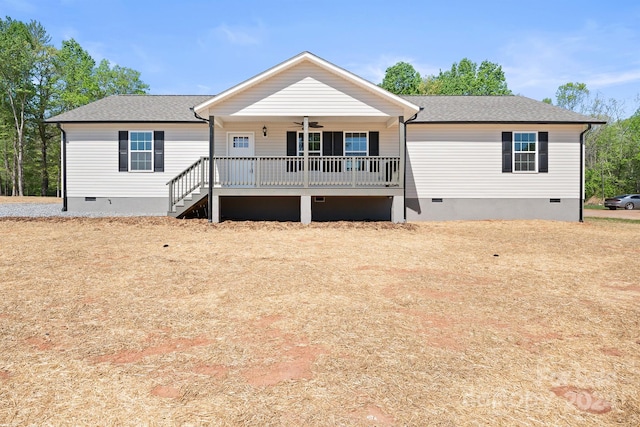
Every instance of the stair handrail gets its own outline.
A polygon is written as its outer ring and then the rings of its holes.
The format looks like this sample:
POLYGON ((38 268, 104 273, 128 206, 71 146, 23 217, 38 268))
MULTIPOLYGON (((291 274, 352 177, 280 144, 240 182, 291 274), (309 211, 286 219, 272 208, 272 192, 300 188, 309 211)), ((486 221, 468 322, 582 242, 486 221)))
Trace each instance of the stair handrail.
POLYGON ((204 167, 209 159, 209 156, 201 156, 199 159, 177 175, 165 184, 169 186, 169 211, 173 211, 177 203, 184 199, 188 195, 198 188, 203 187, 208 184, 208 171, 206 167, 204 167))

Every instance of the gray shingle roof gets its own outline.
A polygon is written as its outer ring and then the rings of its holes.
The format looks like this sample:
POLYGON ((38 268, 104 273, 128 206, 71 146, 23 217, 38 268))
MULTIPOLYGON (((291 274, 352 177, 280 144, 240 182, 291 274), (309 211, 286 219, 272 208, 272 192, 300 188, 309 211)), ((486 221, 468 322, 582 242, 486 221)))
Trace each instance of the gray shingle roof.
POLYGON ((472 123, 476 122, 497 123, 501 122, 522 123, 604 123, 602 120, 576 113, 572 111, 521 96, 401 96, 406 100, 424 108, 418 115, 415 122, 436 123, 472 123))
MULTIPOLYGON (((501 122, 516 123, 605 123, 600 120, 521 96, 402 96, 405 100, 425 108, 418 113, 415 122, 436 123, 473 123, 478 122, 497 123, 501 122)), ((51 123, 88 122, 200 122, 189 108, 211 99, 214 95, 114 95, 50 118, 46 121, 51 123)))
POLYGON ((203 122, 196 118, 190 108, 212 98, 214 95, 113 95, 50 118, 46 122, 144 122, 203 122))

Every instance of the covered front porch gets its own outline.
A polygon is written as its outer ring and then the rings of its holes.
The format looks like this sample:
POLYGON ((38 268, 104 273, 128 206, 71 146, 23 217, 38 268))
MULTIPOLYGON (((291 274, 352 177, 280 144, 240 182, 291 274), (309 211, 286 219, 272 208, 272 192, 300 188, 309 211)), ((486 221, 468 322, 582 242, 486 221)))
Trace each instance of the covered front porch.
POLYGON ((219 197, 298 197, 300 201, 300 221, 307 223, 312 220, 311 198, 334 197, 350 197, 359 202, 370 196, 391 200, 391 219, 395 222, 404 222, 405 117, 411 118, 419 111, 419 107, 311 54, 305 52, 194 107, 194 115, 209 124, 209 155, 201 158, 169 183, 170 211, 176 211, 190 197, 203 197, 206 188, 208 220, 216 222, 220 221, 219 197))
MULTIPOLYGON (((169 182, 169 214, 178 217, 186 214, 208 198, 207 211, 212 222, 220 221, 220 197, 272 197, 274 201, 279 197, 300 196, 300 221, 307 223, 312 220, 311 202, 324 202, 324 197, 335 198, 352 197, 356 200, 385 197, 391 199, 397 211, 390 213, 390 219, 396 223, 404 220, 403 212, 397 206, 403 206, 399 197, 403 196, 400 156, 362 156, 356 157, 334 156, 298 157, 277 156, 257 157, 213 157, 213 163, 208 156, 201 158, 169 182)), ((378 214, 372 214, 370 218, 378 218, 378 214)))

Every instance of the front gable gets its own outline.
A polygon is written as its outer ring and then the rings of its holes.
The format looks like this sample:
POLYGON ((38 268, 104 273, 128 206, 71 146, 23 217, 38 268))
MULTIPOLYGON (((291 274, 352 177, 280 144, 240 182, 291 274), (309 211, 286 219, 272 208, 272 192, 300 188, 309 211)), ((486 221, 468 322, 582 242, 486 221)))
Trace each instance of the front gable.
POLYGON ((403 115, 413 115, 418 111, 419 107, 364 80, 308 53, 304 53, 229 90, 206 102, 195 107, 195 111, 202 116, 210 115, 225 120, 244 117, 295 117, 308 116, 317 118, 322 117, 354 117, 386 119, 403 115))

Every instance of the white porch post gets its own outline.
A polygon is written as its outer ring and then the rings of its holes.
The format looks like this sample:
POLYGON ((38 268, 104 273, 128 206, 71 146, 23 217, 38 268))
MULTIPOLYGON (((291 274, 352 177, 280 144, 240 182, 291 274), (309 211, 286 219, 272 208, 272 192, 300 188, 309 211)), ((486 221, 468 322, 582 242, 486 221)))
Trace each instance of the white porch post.
POLYGON ((391 221, 394 223, 404 223, 405 221, 404 208, 405 210, 404 196, 393 196, 392 202, 391 215, 391 221))
POLYGON ((208 193, 208 223, 218 223, 220 219, 219 216, 219 196, 215 195, 213 191, 214 173, 214 159, 215 151, 214 153, 215 130, 215 116, 210 115, 208 120, 209 128, 209 148, 208 193))
POLYGON ((399 166, 400 188, 404 188, 405 176, 405 168, 406 146, 406 138, 404 120, 404 116, 398 116, 399 136, 399 150, 400 162, 399 166))
POLYGON ((219 223, 220 221, 220 215, 219 196, 214 194, 211 198, 209 203, 211 211, 209 213, 209 218, 211 218, 209 222, 214 223, 219 223))
POLYGON ((301 224, 310 224, 312 219, 311 204, 311 195, 302 195, 300 198, 300 204, 301 224))
POLYGON ((304 163, 303 170, 304 188, 309 188, 309 179, 308 144, 308 116, 304 116, 303 123, 303 165, 304 163))
MULTIPOLYGON (((398 171, 399 173, 399 187, 403 189, 405 188, 405 176, 406 154, 406 128, 404 122, 404 116, 398 116, 399 136, 399 154, 400 158, 398 171)), ((403 194, 402 196, 394 196, 392 203, 392 222, 397 223, 404 223, 406 220, 405 198, 403 194)))

